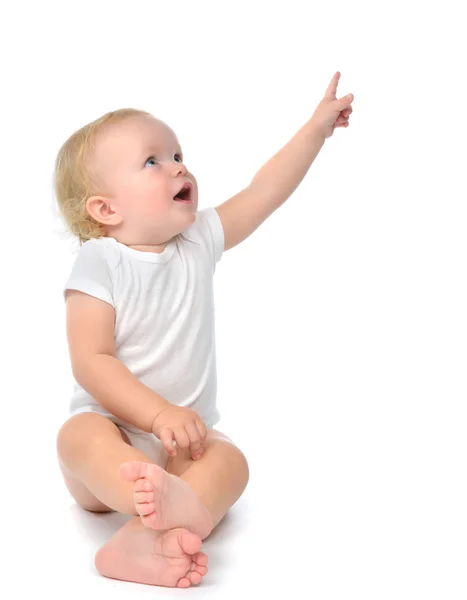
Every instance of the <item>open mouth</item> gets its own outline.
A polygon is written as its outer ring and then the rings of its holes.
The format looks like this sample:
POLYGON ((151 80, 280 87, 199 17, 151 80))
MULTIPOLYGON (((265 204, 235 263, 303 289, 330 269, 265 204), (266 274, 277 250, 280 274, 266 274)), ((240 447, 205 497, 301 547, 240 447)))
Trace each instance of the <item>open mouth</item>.
POLYGON ((192 186, 188 183, 186 183, 174 198, 175 201, 186 202, 192 202, 191 196, 192 192, 192 186))

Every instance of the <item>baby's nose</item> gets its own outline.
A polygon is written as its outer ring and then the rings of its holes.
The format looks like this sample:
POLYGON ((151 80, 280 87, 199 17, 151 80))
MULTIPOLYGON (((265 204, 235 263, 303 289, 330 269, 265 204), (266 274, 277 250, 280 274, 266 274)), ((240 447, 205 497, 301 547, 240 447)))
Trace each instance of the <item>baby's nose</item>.
POLYGON ((186 166, 182 163, 179 163, 173 162, 171 167, 172 169, 173 175, 176 176, 180 173, 186 174, 187 170, 186 166))

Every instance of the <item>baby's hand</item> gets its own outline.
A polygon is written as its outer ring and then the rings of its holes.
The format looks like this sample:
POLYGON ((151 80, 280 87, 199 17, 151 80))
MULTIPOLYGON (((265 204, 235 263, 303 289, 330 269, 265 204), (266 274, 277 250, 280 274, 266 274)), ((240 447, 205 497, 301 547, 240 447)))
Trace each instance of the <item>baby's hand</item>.
POLYGON ((196 412, 188 408, 171 405, 161 411, 154 420, 152 426, 152 431, 155 436, 160 439, 165 449, 170 456, 176 456, 177 452, 176 448, 173 444, 173 439, 181 449, 190 448, 190 450, 193 460, 200 459, 204 451, 204 444, 206 439, 207 431, 205 424, 196 412))

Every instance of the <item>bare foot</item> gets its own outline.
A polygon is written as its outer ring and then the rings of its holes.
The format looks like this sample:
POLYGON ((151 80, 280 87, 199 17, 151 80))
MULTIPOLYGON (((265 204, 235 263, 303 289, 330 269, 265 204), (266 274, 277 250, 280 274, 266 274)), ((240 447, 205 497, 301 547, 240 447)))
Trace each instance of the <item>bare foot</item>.
POLYGON ((157 465, 138 461, 124 462, 120 467, 120 473, 123 479, 134 484, 134 497, 136 509, 144 525, 156 530, 165 530, 177 527, 183 527, 192 531, 203 539, 209 535, 213 528, 213 518, 192 488, 188 484, 178 477, 170 474, 157 465))
POLYGON ((95 554, 95 565, 100 574, 110 578, 158 586, 186 588, 200 583, 203 577, 208 571, 208 557, 203 553, 199 551, 202 545, 201 539, 193 533, 184 529, 180 528, 162 532, 156 532, 144 526, 139 518, 134 518, 123 527, 95 554))

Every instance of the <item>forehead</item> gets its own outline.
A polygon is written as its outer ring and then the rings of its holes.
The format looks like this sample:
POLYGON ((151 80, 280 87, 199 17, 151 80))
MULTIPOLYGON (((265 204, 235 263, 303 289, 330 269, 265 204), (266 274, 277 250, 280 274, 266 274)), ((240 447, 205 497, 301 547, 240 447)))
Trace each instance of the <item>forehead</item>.
POLYGON ((141 160, 141 154, 148 150, 160 150, 181 151, 180 145, 176 136, 169 126, 154 117, 140 115, 127 118, 117 123, 106 124, 104 128, 97 137, 93 161, 96 169, 101 173, 124 163, 130 162, 134 163, 141 160))

